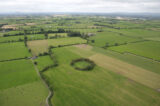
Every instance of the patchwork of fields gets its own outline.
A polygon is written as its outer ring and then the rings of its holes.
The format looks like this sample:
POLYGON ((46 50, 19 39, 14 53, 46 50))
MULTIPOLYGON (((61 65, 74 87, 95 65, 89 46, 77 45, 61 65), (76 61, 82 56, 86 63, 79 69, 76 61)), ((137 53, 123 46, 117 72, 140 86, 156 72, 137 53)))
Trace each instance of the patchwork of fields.
POLYGON ((160 42, 152 41, 148 41, 144 42, 141 42, 132 44, 124 45, 116 47, 112 47, 108 49, 116 51, 123 53, 131 53, 142 56, 156 60, 160 60, 160 48, 159 50, 160 46, 160 42))
POLYGON ((149 20, 151 19, 138 19, 130 18, 118 19, 111 17, 103 16, 81 15, 83 16, 76 15, 70 16, 45 16, 41 16, 9 17, 6 18, 0 17, 0 95, 0 106, 160 106, 160 23, 158 19, 149 20), (8 29, 6 30, 1 27, 6 26, 13 26, 17 29, 8 29), (77 60, 84 60, 77 63, 77 60), (90 66, 92 63, 93 67, 90 66))
POLYGON ((70 38, 68 37, 64 38, 62 38, 52 39, 44 40, 30 41, 29 40, 28 45, 31 50, 33 55, 39 55, 39 53, 49 52, 48 51, 49 46, 51 46, 55 47, 69 45, 75 44, 79 44, 86 43, 86 40, 83 39, 78 37, 72 37, 70 38))
POLYGON ((85 50, 84 48, 70 47, 63 47, 59 48, 52 49, 58 61, 59 65, 58 67, 49 70, 44 73, 45 77, 49 80, 50 87, 53 87, 54 95, 52 101, 53 105, 63 105, 67 106, 74 105, 79 106, 84 105, 88 106, 93 105, 97 106, 102 105, 102 106, 111 105, 131 105, 129 104, 136 105, 156 105, 160 104, 158 101, 160 99, 160 95, 155 91, 150 88, 156 89, 160 87, 159 83, 160 75, 154 73, 150 71, 147 71, 136 66, 133 66, 125 62, 121 62, 116 59, 111 59, 104 55, 103 57, 95 52, 91 50, 85 50), (71 61, 75 59, 81 57, 87 57, 93 60, 98 65, 91 71, 85 72, 76 70, 70 65, 71 61), (117 65, 123 65, 123 68, 117 65), (86 53, 92 54, 90 56, 86 53), (155 100, 157 102, 151 102, 155 100), (119 96, 116 94, 119 93, 119 96), (122 68, 122 70, 118 69, 122 68), (125 73, 121 72, 124 71, 125 73), (145 73, 145 75, 142 74, 145 73))

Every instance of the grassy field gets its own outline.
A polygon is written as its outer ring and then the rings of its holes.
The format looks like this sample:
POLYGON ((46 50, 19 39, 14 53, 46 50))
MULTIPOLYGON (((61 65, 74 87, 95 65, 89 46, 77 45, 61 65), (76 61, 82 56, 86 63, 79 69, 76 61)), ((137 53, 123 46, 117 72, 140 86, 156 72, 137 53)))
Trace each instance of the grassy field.
POLYGON ((47 66, 53 65, 54 64, 50 57, 48 56, 40 56, 42 57, 38 57, 35 61, 37 62, 37 66, 40 71, 42 70, 47 66))
POLYGON ((160 106, 160 52, 160 20, 149 17, 145 19, 145 17, 141 18, 123 17, 95 15, 88 14, 80 15, 58 15, 54 14, 50 15, 40 15, 36 15, 16 16, 6 16, 4 15, 0 16, 0 106, 48 106, 47 104, 51 102, 54 106, 160 106), (83 61, 72 64, 73 60, 79 59, 82 58, 87 58, 95 63, 95 67, 89 71, 81 71, 76 69, 77 67, 82 68, 86 67, 90 64, 83 61), (24 35, 27 35, 27 46, 24 45, 24 35), (8 26, 9 29, 4 29, 4 26, 8 26), (77 36, 75 37, 71 37, 67 35, 77 36), (93 37, 89 35, 93 33, 93 37), (53 48, 49 51, 49 47, 53 48), (26 57, 33 57, 31 59, 26 57), (47 34, 48 38, 44 35, 47 34))
POLYGON ((48 47, 51 46, 57 47, 60 46, 66 45, 77 44, 86 43, 86 40, 83 39, 78 37, 70 37, 72 38, 66 37, 68 38, 60 38, 54 39, 42 40, 28 41, 28 45, 31 50, 33 55, 39 55, 41 53, 48 52, 48 47))
POLYGON ((67 33, 58 33, 54 34, 56 33, 52 33, 48 35, 49 38, 53 37, 57 37, 55 36, 60 37, 67 37, 67 33))
POLYGON ((48 41, 50 46, 51 45, 56 47, 60 45, 64 45, 77 44, 86 43, 86 40, 83 39, 78 37, 73 37, 69 38, 65 38, 53 39, 49 39, 48 41))
POLYGON ((113 29, 107 29, 107 30, 120 33, 124 34, 131 37, 140 38, 156 37, 159 37, 160 31, 155 31, 143 29, 119 29, 121 30, 113 29))
POLYGON ((94 40, 93 44, 91 41, 90 44, 98 47, 102 47, 106 46, 106 42, 108 45, 108 46, 112 46, 116 44, 117 43, 118 44, 122 44, 132 42, 143 40, 141 39, 128 37, 124 36, 120 36, 119 34, 111 32, 103 32, 99 33, 96 33, 98 34, 92 37, 90 37, 90 40, 94 40))
POLYGON ((27 42, 28 46, 31 50, 33 56, 34 55, 35 56, 40 54, 41 53, 48 52, 48 46, 49 48, 48 41, 46 40, 36 40, 34 41, 29 41, 27 42))
POLYGON ((0 102, 1 106, 8 106, 10 105, 15 106, 19 105, 28 106, 38 106, 42 104, 43 106, 45 103, 45 98, 47 97, 48 91, 47 89, 41 81, 39 77, 34 69, 33 65, 30 60, 15 60, 17 61, 1 62, 0 63, 0 68, 1 66, 0 75, 0 97, 0 102))
POLYGON ((34 40, 45 39, 45 38, 44 34, 35 34, 31 35, 27 35, 29 41, 30 40, 34 40))
POLYGON ((0 37, 0 43, 3 42, 8 42, 17 41, 21 39, 22 41, 24 38, 24 36, 12 36, 8 37, 0 37))
POLYGON ((30 55, 28 51, 23 42, 18 42, 14 43, 4 43, 0 44, 0 52, 1 50, 0 55, 0 61, 5 60, 7 60, 19 58, 29 57, 30 55))
POLYGON ((142 56, 156 60, 160 60, 160 54, 159 56, 160 52, 160 48, 159 50, 160 46, 160 42, 150 41, 145 41, 147 42, 142 42, 130 44, 120 46, 108 48, 111 50, 117 51, 123 53, 129 53, 127 52, 142 56))
MULTIPOLYGON (((102 105, 100 106, 113 105, 121 105, 119 106, 130 105, 137 106, 137 105, 141 106, 142 105, 159 105, 160 103, 159 101, 160 97, 159 93, 143 84, 137 83, 130 75, 129 78, 124 77, 124 75, 114 71, 109 67, 107 67, 107 65, 103 67, 99 64, 98 63, 108 63, 108 62, 101 60, 102 61, 95 60, 91 57, 98 53, 91 50, 92 51, 83 49, 85 48, 69 47, 62 47, 64 48, 59 48, 53 49, 54 54, 58 60, 59 66, 55 68, 49 70, 44 73, 47 78, 48 80, 49 78, 50 85, 54 90, 54 95, 52 99, 52 101, 53 105, 64 106, 62 105, 68 106, 72 105, 81 106, 83 105, 88 106, 92 105, 97 106, 102 105), (87 53, 91 54, 93 54, 89 56, 89 58, 94 60, 94 62, 96 62, 97 66, 91 71, 78 71, 73 68, 70 64, 70 62, 74 59, 76 59, 82 57, 88 57, 87 53)), ((102 59, 98 56, 97 55, 96 59, 102 59)), ((117 63, 118 60, 113 60, 117 63)), ((153 78, 153 80, 159 81, 157 80, 153 78)), ((109 61, 111 60, 106 60, 109 61)))

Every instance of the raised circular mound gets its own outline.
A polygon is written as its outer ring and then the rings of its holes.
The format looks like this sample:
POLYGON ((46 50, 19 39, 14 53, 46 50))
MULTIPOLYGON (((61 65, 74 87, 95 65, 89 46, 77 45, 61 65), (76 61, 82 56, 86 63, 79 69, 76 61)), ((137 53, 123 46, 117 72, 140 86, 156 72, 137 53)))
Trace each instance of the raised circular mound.
POLYGON ((92 61, 88 59, 84 58, 81 58, 73 60, 72 59, 71 66, 73 66, 75 69, 83 71, 88 71, 93 69, 95 65, 96 64, 92 61))

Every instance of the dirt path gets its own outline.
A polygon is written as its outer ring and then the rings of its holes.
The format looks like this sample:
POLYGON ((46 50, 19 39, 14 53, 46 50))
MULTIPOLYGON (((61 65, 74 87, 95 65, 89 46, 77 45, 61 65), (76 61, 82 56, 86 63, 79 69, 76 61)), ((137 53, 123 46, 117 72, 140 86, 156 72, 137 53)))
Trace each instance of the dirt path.
POLYGON ((49 93, 46 99, 46 105, 44 106, 50 106, 49 103, 49 98, 50 98, 52 94, 47 84, 43 78, 41 76, 39 72, 40 72, 37 67, 34 63, 35 62, 31 59, 32 62, 38 75, 42 81, 49 91, 49 93))
POLYGON ((156 90, 160 88, 160 75, 155 73, 148 70, 146 70, 137 66, 127 63, 111 57, 101 54, 97 53, 97 54, 90 56, 89 58, 94 61, 97 65, 104 68, 115 72, 124 76, 137 82, 147 86, 151 88, 156 89, 156 90))

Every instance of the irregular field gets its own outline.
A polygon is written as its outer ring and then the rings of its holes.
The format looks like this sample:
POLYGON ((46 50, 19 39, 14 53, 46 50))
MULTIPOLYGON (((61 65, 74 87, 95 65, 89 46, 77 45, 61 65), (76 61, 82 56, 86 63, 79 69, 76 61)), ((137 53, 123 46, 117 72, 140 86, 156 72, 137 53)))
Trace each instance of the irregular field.
POLYGON ((0 61, 5 60, 7 60, 19 58, 29 57, 30 55, 28 51, 23 42, 17 42, 15 43, 4 43, 0 44, 0 61))
POLYGON ((38 57, 35 61, 37 62, 37 66, 40 71, 46 67, 54 64, 50 57, 48 56, 40 56, 42 57, 38 57))
MULTIPOLYGON (((115 71, 110 70, 110 67, 103 66, 99 65, 102 61, 95 60, 95 61, 98 65, 91 71, 79 71, 75 70, 71 65, 70 67, 70 62, 74 59, 76 59, 84 56, 85 57, 89 57, 85 54, 89 52, 86 50, 81 49, 78 51, 83 51, 82 53, 78 54, 77 53, 75 47, 63 47, 61 48, 57 48, 53 49, 54 54, 58 60, 59 66, 55 68, 50 69, 44 73, 45 77, 49 80, 50 86, 51 87, 52 87, 54 91, 54 95, 52 99, 52 101, 53 105, 62 106, 83 106, 81 105, 90 106, 92 105, 97 106, 117 105, 121 106, 128 105, 138 106, 145 105, 159 105, 160 94, 158 93, 154 90, 149 87, 145 86, 142 84, 135 82, 137 81, 128 80, 128 78, 123 77, 123 74, 115 73, 115 71)), ((107 57, 103 57, 106 62, 109 64, 107 59, 106 61, 105 58, 107 57)), ((94 57, 95 52, 91 51, 92 52, 94 57)), ((156 82, 158 81, 153 78, 156 82)), ((89 56, 92 59, 94 58, 89 56)), ((117 60, 114 61, 117 63, 117 60)), ((156 74, 154 77, 157 76, 156 74)))
POLYGON ((91 44, 98 47, 104 47, 106 44, 107 42, 109 46, 111 46, 115 44, 115 43, 122 44, 132 42, 143 40, 141 39, 128 37, 124 36, 120 36, 119 34, 111 32, 100 32, 102 33, 97 33, 97 35, 90 37, 90 40, 94 40, 94 43, 90 42, 90 44, 91 44))
POLYGON ((159 50, 160 46, 160 42, 152 41, 145 41, 147 42, 142 42, 130 44, 119 46, 115 47, 111 47, 108 49, 113 50, 121 53, 125 53, 127 52, 142 56, 156 60, 160 60, 160 54, 159 56, 160 52, 160 48, 159 50))
POLYGON ((28 106, 38 106, 41 104, 45 104, 45 98, 46 98, 48 93, 47 89, 43 84, 40 79, 37 75, 36 71, 34 69, 33 65, 30 60, 15 60, 17 61, 1 62, 0 63, 0 68, 1 66, 0 75, 0 102, 1 106, 11 106, 9 105, 15 106, 19 105, 28 106))

